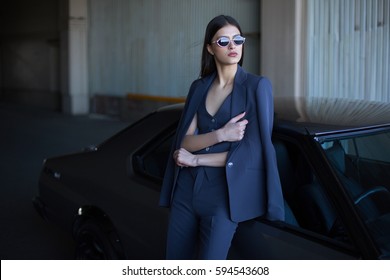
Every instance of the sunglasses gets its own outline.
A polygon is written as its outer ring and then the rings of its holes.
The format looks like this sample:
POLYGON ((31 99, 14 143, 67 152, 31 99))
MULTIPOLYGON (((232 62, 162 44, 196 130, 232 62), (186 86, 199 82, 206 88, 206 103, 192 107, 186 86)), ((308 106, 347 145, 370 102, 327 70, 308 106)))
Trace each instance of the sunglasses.
POLYGON ((221 37, 217 40, 210 43, 215 43, 220 47, 225 47, 229 45, 231 41, 237 46, 244 44, 245 40, 245 38, 239 35, 238 35, 231 39, 228 37, 224 37, 226 36, 221 37))

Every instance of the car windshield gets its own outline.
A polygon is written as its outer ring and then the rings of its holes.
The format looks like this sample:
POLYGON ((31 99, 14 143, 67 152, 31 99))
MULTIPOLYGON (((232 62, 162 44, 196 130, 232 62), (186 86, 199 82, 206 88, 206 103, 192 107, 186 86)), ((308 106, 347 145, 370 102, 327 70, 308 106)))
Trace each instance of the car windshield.
POLYGON ((345 136, 324 141, 321 145, 328 159, 353 202, 359 214, 367 227, 378 247, 382 252, 383 256, 390 256, 390 131, 380 132, 350 137, 345 136))

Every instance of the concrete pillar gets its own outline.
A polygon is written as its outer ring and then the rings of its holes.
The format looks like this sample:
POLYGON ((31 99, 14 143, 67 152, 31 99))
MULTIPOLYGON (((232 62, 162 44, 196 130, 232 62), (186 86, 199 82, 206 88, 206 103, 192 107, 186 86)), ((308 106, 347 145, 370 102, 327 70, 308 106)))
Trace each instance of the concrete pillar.
POLYGON ((306 66, 305 68, 306 60, 306 12, 307 0, 267 0, 261 2, 261 35, 261 65, 262 73, 270 78, 273 84, 275 96, 300 96, 304 94, 305 90, 306 66))
POLYGON ((88 35, 87 0, 69 0, 68 34, 68 50, 67 54, 68 62, 67 68, 68 74, 68 86, 66 91, 63 96, 63 112, 76 115, 89 113, 89 97, 88 80, 87 39, 88 35))

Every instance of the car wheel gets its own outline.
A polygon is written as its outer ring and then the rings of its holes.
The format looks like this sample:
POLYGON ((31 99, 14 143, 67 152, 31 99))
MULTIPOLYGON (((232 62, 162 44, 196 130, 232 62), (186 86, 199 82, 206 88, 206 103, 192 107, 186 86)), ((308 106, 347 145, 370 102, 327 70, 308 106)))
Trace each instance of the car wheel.
POLYGON ((114 233, 110 230, 105 228, 99 221, 94 219, 90 219, 83 223, 79 228, 76 233, 75 240, 76 238, 76 259, 87 259, 91 260, 108 259, 120 259, 116 251, 111 242, 110 234, 114 233))

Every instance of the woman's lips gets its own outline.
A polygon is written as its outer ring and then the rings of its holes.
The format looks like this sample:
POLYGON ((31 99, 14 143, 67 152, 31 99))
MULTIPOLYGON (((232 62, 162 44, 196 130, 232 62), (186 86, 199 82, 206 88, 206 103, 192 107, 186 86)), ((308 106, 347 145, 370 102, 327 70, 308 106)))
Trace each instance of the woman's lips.
POLYGON ((233 52, 232 52, 227 55, 230 57, 236 57, 238 54, 239 53, 233 52))

